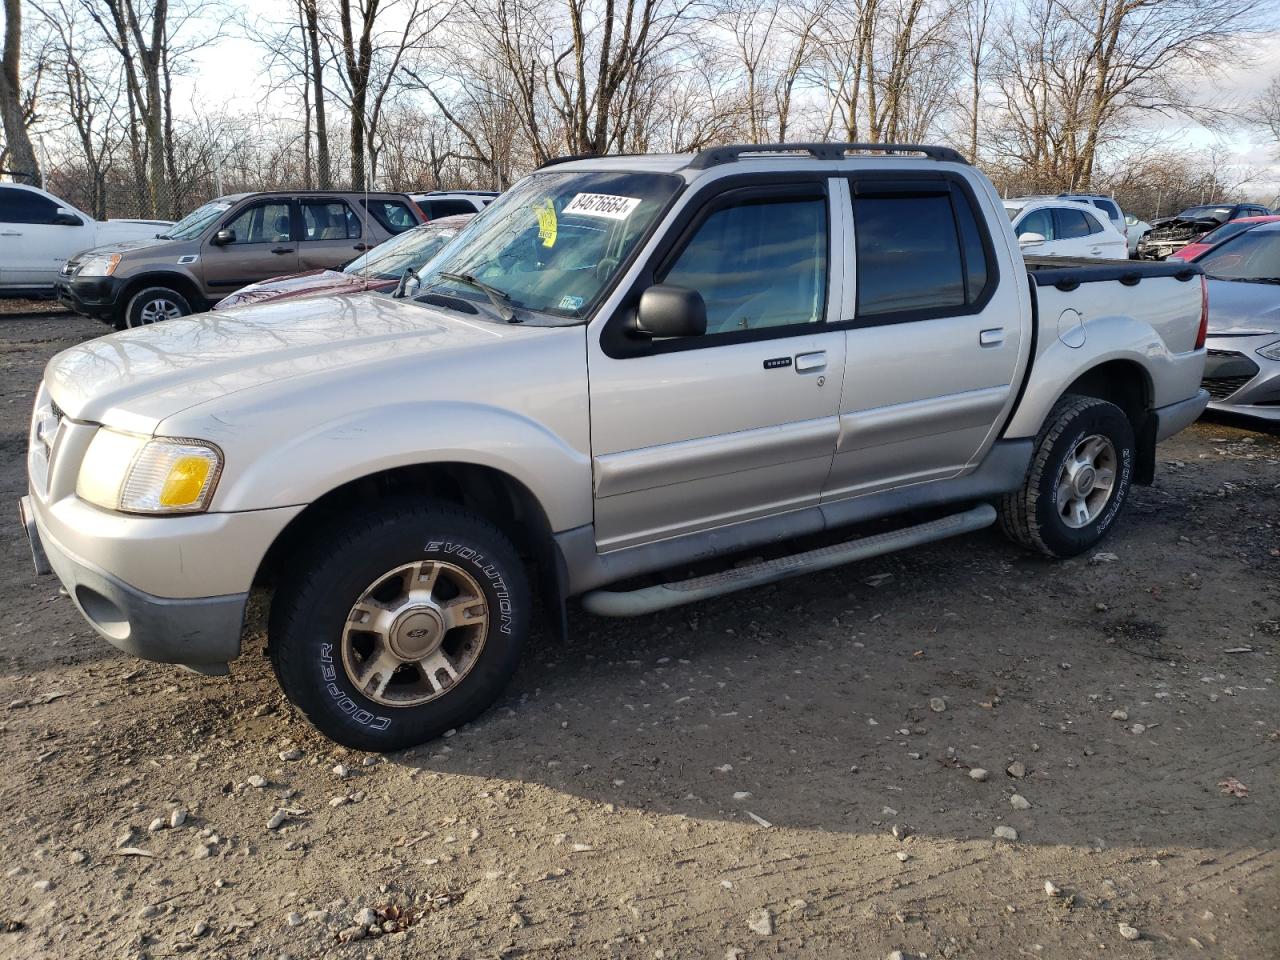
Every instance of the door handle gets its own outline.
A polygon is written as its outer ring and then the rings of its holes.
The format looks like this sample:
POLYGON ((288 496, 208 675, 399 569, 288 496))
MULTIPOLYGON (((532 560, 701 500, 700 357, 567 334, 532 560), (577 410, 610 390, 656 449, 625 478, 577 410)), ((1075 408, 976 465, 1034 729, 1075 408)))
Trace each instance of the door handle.
POLYGON ((371 249, 369 245, 362 243, 358 243, 354 245, 353 249, 362 252, 371 249))
POLYGON ((0 233, 0 236, 15 237, 24 235, 21 232, 7 231, 0 233))
POLYGON ((283 254, 290 253, 294 252, 293 248, 278 247, 272 248, 271 252, 275 254, 283 254))
POLYGON ((1004 332, 1003 328, 992 328, 980 332, 979 342, 982 347, 993 347, 1002 344, 1004 339, 1004 332))
POLYGON ((813 352, 796 355, 795 360, 795 369, 797 373, 800 373, 823 369, 826 364, 826 351, 813 352))

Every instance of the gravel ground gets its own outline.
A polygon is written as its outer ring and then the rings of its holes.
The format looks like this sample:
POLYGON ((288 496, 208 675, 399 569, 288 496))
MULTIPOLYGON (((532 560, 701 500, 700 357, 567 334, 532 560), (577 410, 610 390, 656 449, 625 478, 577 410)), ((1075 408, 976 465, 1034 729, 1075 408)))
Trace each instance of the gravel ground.
MULTIPOLYGON (((1279 433, 1210 421, 1161 446, 1158 482, 1135 496, 1100 556, 1050 564, 988 532, 656 616, 617 623, 574 614, 569 643, 535 642, 504 701, 478 722, 437 743, 383 759, 339 749, 312 732, 281 697, 264 658, 260 603, 229 680, 127 659, 90 633, 52 578, 34 578, 16 518, 0 526, 0 744, 4 745, 0 792, 0 956, 31 960, 110 957, 575 958, 937 957, 1280 957, 1280 748, 1279 433)), ((64 315, 0 320, 0 499, 11 504, 25 487, 23 454, 32 393, 48 355, 104 330, 100 324, 64 315)))

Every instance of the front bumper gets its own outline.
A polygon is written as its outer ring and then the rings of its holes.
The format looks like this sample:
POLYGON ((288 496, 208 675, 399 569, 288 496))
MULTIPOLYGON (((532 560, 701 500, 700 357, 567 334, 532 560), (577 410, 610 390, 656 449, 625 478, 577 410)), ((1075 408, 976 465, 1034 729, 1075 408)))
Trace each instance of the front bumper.
POLYGON ((119 302, 124 285, 122 281, 112 276, 83 278, 74 276, 70 278, 59 276, 55 282, 55 291, 58 301, 71 310, 82 315, 103 319, 111 318, 118 314, 124 305, 119 302))
POLYGON ((1138 243, 1136 250, 1136 258, 1146 260, 1163 260, 1173 253, 1196 241, 1196 238, 1165 241, 1152 241, 1145 238, 1138 243))
POLYGON ((1206 342, 1208 348, 1203 384, 1211 396, 1210 409, 1246 415, 1272 421, 1280 421, 1280 361, 1270 360, 1257 353, 1257 349, 1277 341, 1277 334, 1233 336, 1215 336, 1211 332, 1206 342))
POLYGON ((154 596, 131 586, 67 551, 44 527, 30 497, 21 498, 20 512, 29 537, 38 573, 54 572, 79 611, 96 631, 118 649, 144 659, 185 665, 203 673, 222 673, 239 652, 241 631, 249 592, 221 596, 173 599, 154 596))

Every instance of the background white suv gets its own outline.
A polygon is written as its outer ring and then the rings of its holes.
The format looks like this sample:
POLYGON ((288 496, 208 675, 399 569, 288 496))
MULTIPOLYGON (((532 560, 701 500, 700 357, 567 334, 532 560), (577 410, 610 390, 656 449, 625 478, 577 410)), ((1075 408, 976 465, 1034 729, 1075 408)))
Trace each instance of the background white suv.
POLYGON ((53 296, 56 279, 63 264, 75 254, 91 248, 123 241, 151 239, 172 225, 171 221, 151 220, 118 220, 98 221, 59 198, 41 189, 21 184, 1 183, 0 188, 0 296, 53 296))
POLYGON ((1003 201, 1024 254, 1034 256, 1053 256, 1119 259, 1128 259, 1128 246, 1125 237, 1101 211, 1088 204, 1055 198, 1021 198, 1003 201))

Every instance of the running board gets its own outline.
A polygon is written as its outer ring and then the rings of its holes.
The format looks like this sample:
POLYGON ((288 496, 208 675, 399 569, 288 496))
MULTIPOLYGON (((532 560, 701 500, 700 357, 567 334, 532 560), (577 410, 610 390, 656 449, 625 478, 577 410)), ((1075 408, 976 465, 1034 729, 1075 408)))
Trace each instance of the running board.
POLYGON ((582 595, 581 602, 586 610, 596 615, 617 617, 641 615, 731 593, 745 588, 761 586, 802 574, 814 572, 971 532, 992 525, 996 518, 996 509, 987 503, 969 510, 921 524, 699 577, 627 591, 594 590, 582 595))

